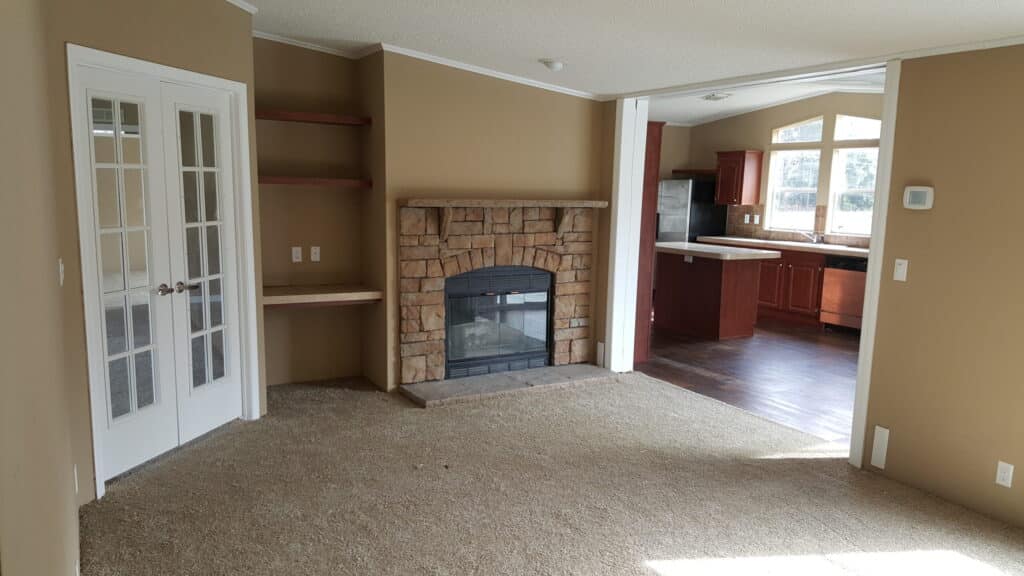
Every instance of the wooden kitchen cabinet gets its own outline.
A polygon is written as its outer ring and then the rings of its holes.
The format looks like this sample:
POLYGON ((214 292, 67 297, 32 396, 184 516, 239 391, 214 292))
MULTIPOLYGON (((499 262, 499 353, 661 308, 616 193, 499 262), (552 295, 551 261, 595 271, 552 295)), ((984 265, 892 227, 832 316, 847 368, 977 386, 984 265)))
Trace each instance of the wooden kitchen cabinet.
POLYGON ((820 309, 822 280, 826 256, 820 254, 792 251, 782 251, 782 260, 761 263, 759 295, 759 317, 767 317, 807 324, 817 324, 820 309))
POLYGON ((760 307, 764 307, 777 309, 781 307, 782 303, 782 299, 784 275, 784 262, 780 260, 761 261, 760 270, 759 295, 758 302, 760 307))
POLYGON ((756 150, 717 152, 717 174, 715 201, 717 205, 757 205, 759 201, 763 152, 756 150))

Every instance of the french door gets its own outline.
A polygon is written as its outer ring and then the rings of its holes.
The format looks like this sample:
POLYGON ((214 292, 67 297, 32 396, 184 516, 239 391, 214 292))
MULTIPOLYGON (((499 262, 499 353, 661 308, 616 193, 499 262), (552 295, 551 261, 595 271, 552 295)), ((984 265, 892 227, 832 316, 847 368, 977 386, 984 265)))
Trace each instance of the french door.
POLYGON ((101 453, 96 453, 98 484, 242 415, 238 281, 235 275, 234 185, 232 168, 230 96, 222 91, 165 82, 157 78, 83 66, 75 75, 78 98, 70 103, 85 112, 86 122, 75 123, 75 154, 80 203, 89 202, 79 209, 94 434, 101 434, 101 453))

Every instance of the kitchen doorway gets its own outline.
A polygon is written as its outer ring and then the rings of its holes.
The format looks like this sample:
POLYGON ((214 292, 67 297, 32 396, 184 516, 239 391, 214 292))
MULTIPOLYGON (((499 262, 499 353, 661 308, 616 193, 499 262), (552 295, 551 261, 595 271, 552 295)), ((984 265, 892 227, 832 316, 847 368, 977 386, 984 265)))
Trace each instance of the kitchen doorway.
POLYGON ((859 467, 861 451, 878 282, 892 131, 883 120, 893 118, 898 64, 854 70, 717 91, 709 90, 651 96, 645 162, 634 359, 637 370, 822 438, 834 455, 849 450, 850 461, 859 467))

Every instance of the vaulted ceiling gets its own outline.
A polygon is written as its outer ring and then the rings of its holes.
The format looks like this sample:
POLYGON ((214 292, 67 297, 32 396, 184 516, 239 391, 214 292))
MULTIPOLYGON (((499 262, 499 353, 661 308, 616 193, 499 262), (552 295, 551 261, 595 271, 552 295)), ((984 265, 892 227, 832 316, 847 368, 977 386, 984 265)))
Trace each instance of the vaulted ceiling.
POLYGON ((617 0, 424 0, 417 3, 397 0, 249 0, 260 9, 254 18, 256 30, 328 47, 353 56, 380 42, 591 94, 608 96, 896 54, 909 51, 1008 38, 1024 33, 1024 0, 648 0, 640 3, 617 0), (563 71, 553 73, 537 62, 542 58, 555 58, 566 62, 563 71))

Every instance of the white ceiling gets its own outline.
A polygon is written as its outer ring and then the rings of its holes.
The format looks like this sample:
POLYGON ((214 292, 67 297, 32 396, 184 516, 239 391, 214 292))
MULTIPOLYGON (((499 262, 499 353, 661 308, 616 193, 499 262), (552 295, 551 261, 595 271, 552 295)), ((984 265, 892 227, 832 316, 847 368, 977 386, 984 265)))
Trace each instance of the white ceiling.
POLYGON ((718 91, 731 95, 724 100, 710 101, 704 99, 711 91, 706 90, 676 95, 661 95, 652 97, 650 101, 650 119, 685 126, 692 126, 789 102, 834 92, 882 93, 884 89, 885 70, 873 70, 852 74, 842 74, 813 80, 769 84, 718 91))
POLYGON ((255 17, 255 30, 327 47, 355 56, 379 42, 595 95, 608 96, 876 57, 936 47, 1007 38, 1023 34, 1024 0, 648 0, 642 3, 617 0, 355 0, 250 0, 259 10, 255 17), (536 61, 540 58, 563 59, 565 70, 552 73, 536 61))

